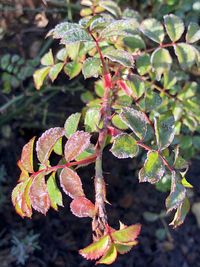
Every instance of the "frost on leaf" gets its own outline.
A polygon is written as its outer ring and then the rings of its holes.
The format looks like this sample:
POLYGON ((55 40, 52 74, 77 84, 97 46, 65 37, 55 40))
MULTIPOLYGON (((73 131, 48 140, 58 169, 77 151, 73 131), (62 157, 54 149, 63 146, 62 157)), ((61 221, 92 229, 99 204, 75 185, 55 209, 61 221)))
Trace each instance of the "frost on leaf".
POLYGON ((120 116, 122 120, 140 139, 142 139, 145 137, 147 129, 147 121, 145 116, 144 113, 135 109, 126 107, 128 108, 124 108, 121 113, 120 116))
POLYGON ((77 197, 71 202, 70 207, 72 213, 76 216, 81 218, 85 217, 89 217, 93 218, 95 214, 95 207, 93 203, 88 199, 84 197, 77 197))
POLYGON ((89 260, 95 260, 101 257, 107 250, 111 242, 110 237, 107 235, 103 237, 96 242, 95 242, 83 249, 79 250, 79 253, 85 258, 89 260))
POLYGON ((83 151, 89 147, 90 143, 90 134, 83 131, 78 131, 71 135, 67 142, 65 146, 65 150, 64 152, 66 161, 68 162, 73 160, 80 155, 83 151))
POLYGON ((62 188, 64 192, 72 198, 80 197, 84 197, 85 195, 83 191, 82 184, 81 180, 77 173, 73 170, 67 167, 63 169, 60 174, 60 183, 62 188))
POLYGON ((158 182, 163 176, 165 172, 165 168, 162 160, 159 155, 157 151, 151 151, 147 153, 147 158, 144 164, 144 167, 140 170, 139 175, 139 181, 142 182, 149 182, 153 184, 154 183, 158 182))
POLYGON ((38 140, 36 144, 37 158, 38 156, 39 161, 45 165, 47 164, 50 154, 52 151, 54 146, 60 137, 61 138, 64 134, 64 129, 59 127, 54 127, 56 128, 52 128, 44 132, 40 138, 38 140))
POLYGON ((33 137, 23 148, 20 161, 21 165, 27 172, 32 173, 34 172, 33 167, 33 147, 35 139, 35 137, 33 137))
POLYGON ((30 194, 29 192, 32 207, 39 212, 40 212, 46 215, 46 214, 50 207, 50 200, 48 192, 47 187, 44 176, 44 173, 41 173, 34 177, 32 184, 30 188, 30 194))

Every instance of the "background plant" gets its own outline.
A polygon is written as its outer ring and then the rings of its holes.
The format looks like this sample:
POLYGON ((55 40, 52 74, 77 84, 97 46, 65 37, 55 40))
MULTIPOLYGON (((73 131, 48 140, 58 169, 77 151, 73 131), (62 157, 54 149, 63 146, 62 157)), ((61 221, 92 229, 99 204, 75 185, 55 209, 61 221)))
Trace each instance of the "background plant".
POLYGON ((142 21, 138 13, 127 9, 123 12, 113 1, 81 1, 86 7, 80 12, 83 17, 79 24, 66 22, 58 25, 48 34, 65 45, 57 54, 55 59, 51 49, 41 60, 43 67, 34 73, 34 77, 36 88, 40 89, 47 74, 53 82, 63 68, 71 80, 82 71, 85 78, 100 78, 95 83, 95 93, 87 92, 83 94, 82 99, 88 104, 82 115, 85 131, 77 131, 82 114, 76 113, 68 117, 64 128, 55 127, 45 132, 38 140, 36 146, 37 156, 41 166, 35 173, 32 158, 34 138, 23 148, 21 159, 18 164, 22 172, 20 178, 19 183, 14 190, 12 196, 13 203, 18 213, 22 216, 32 217, 32 208, 46 214, 50 206, 57 210, 58 206, 62 206, 62 196, 55 182, 55 172, 62 169, 59 175, 62 190, 73 199, 70 206, 72 213, 79 217, 91 217, 94 243, 79 252, 88 259, 99 259, 98 263, 111 264, 116 258, 117 252, 123 254, 131 249, 137 243, 136 239, 140 231, 140 225, 126 226, 120 223, 120 230, 116 231, 108 225, 107 216, 105 209, 106 195, 106 188, 102 171, 102 155, 105 146, 112 144, 111 153, 118 158, 135 157, 143 149, 147 152, 143 166, 139 173, 139 182, 161 183, 168 175, 172 190, 166 200, 167 211, 176 210, 175 217, 171 223, 175 228, 182 223, 189 209, 189 201, 186 194, 186 188, 191 186, 187 181, 185 177, 188 165, 182 154, 187 160, 196 154, 199 147, 199 111, 198 84, 192 80, 193 75, 199 74, 199 48, 195 44, 199 39, 199 25, 193 22, 188 25, 186 35, 183 21, 175 15, 165 15, 164 20, 164 26, 155 19, 146 19, 142 21), (83 190, 81 179, 71 166, 84 166, 95 162, 95 205, 87 199, 83 190), (62 160, 59 165, 51 166, 49 158, 52 151, 61 156, 62 160), (91 133, 98 132, 98 139, 95 134, 90 144, 91 133), (62 140, 68 138, 63 151, 62 140), (47 183, 44 176, 48 177, 47 183))

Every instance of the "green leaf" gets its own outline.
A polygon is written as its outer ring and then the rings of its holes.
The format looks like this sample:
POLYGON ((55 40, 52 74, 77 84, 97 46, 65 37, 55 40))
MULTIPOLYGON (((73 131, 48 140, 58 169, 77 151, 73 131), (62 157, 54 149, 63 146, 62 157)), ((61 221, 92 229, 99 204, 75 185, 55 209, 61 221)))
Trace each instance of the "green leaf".
POLYGON ((81 117, 81 113, 76 113, 71 115, 70 115, 65 122, 64 126, 65 132, 66 137, 68 138, 77 131, 79 122, 81 117))
POLYGON ((172 14, 164 16, 164 20, 165 26, 167 33, 169 36, 172 42, 174 42, 178 41, 181 37, 184 31, 184 24, 181 18, 178 17, 172 14))
POLYGON ((35 71, 33 75, 34 83, 37 90, 38 90, 42 87, 44 80, 48 74, 50 69, 50 67, 45 67, 41 68, 35 71))
POLYGON ((137 154, 139 150, 138 146, 136 141, 132 136, 125 133, 126 134, 121 134, 117 136, 114 140, 113 146, 112 146, 111 150, 110 150, 115 157, 120 158, 132 158, 137 155, 137 154))
POLYGON ((143 55, 138 57, 137 61, 136 59, 136 64, 137 70, 140 75, 144 75, 148 73, 151 69, 150 55, 149 54, 145 54, 143 55))
MULTIPOLYGON (((134 246, 131 245, 127 246, 129 245, 115 244, 115 246, 117 250, 118 253, 123 255, 124 254, 128 253, 132 248, 134 246)), ((136 243, 135 246, 137 243, 137 241, 134 242, 136 243)))
POLYGON ((41 64, 45 66, 50 66, 54 64, 54 60, 51 48, 49 51, 49 52, 44 55, 41 59, 41 64))
POLYGON ((100 114, 100 110, 96 108, 92 108, 88 109, 85 115, 85 119, 84 122, 85 128, 87 132, 94 132, 98 131, 98 128, 97 128, 99 124, 101 115, 100 114))
POLYGON ((191 45, 184 43, 180 43, 174 46, 175 52, 176 55, 181 66, 183 70, 190 68, 194 65, 196 58, 196 54, 194 49, 191 45))
POLYGON ((125 37, 123 40, 124 44, 129 48, 133 50, 133 51, 138 48, 141 49, 145 49, 146 45, 145 47, 145 43, 143 39, 138 35, 134 35, 134 36, 125 37))
POLYGON ((63 137, 59 138, 55 144, 53 150, 54 148, 54 152, 58 155, 62 156, 63 152, 62 145, 62 138, 63 137))
POLYGON ((82 63, 76 62, 69 62, 71 63, 67 63, 64 67, 64 72, 68 75, 70 79, 72 79, 79 75, 81 71, 82 67, 82 63))
POLYGON ((110 248, 108 249, 106 253, 97 263, 98 264, 104 264, 109 265, 111 264, 116 260, 117 256, 117 250, 114 244, 111 244, 110 248))
POLYGON ((169 212, 173 210, 173 209, 177 209, 183 202, 185 198, 186 194, 186 190, 182 184, 181 184, 179 180, 180 180, 175 171, 174 170, 171 176, 172 178, 171 187, 171 191, 169 196, 167 197, 166 202, 167 211, 169 212))
POLYGON ((134 225, 128 226, 128 227, 126 226, 122 229, 115 231, 111 233, 112 238, 115 243, 123 244, 127 244, 136 241, 137 238, 140 233, 141 229, 141 225, 140 224, 136 224, 134 225))
POLYGON ((56 55, 56 58, 61 61, 65 62, 67 58, 68 55, 67 50, 66 48, 61 48, 63 49, 60 49, 56 55))
POLYGON ((155 118, 155 129, 157 144, 160 150, 161 148, 162 150, 169 146, 172 142, 174 138, 175 134, 175 123, 173 115, 170 113, 160 114, 159 118, 155 118))
POLYGON ((139 25, 138 21, 135 19, 123 19, 121 20, 117 20, 109 23, 109 24, 105 29, 101 31, 100 36, 100 38, 104 39, 109 38, 115 36, 119 37, 120 36, 125 36, 123 37, 129 36, 133 36, 138 31, 139 25))
POLYGON ((124 130, 128 129, 127 125, 124 123, 123 122, 118 114, 117 114, 113 116, 112 119, 112 124, 119 129, 124 130))
POLYGON ((97 78, 99 74, 101 65, 101 60, 98 58, 94 58, 94 57, 92 58, 88 58, 84 61, 82 71, 85 79, 92 77, 93 77, 97 78))
POLYGON ((153 184, 154 183, 158 182, 163 176, 165 172, 165 168, 162 160, 160 157, 158 152, 154 151, 149 151, 147 154, 147 158, 144 164, 144 167, 140 170, 139 175, 139 182, 149 182, 153 184))
POLYGON ((114 62, 116 62, 126 67, 133 67, 134 65, 134 60, 132 54, 123 50, 113 50, 115 49, 108 51, 104 53, 104 57, 108 58, 109 59, 114 62))
POLYGON ((60 191, 57 186, 55 177, 55 173, 54 171, 48 179, 47 182, 47 188, 50 200, 51 206, 53 209, 58 210, 58 205, 61 206, 63 206, 62 197, 62 195, 60 191))
POLYGON ((193 43, 199 41, 200 37, 200 28, 198 24, 193 22, 191 22, 188 27, 188 30, 186 35, 186 39, 187 43, 193 43))
POLYGON ((163 42, 165 34, 164 31, 164 29, 161 23, 155 19, 154 18, 151 18, 144 20, 141 25, 141 30, 143 33, 145 35, 152 40, 160 44, 161 43, 163 42))
POLYGON ((79 253, 85 258, 89 260, 95 260, 101 257, 107 251, 111 241, 109 236, 107 235, 101 238, 97 241, 95 242, 83 249, 79 250, 79 253))
POLYGON ((184 222, 185 218, 187 215, 190 209, 190 203, 188 198, 186 197, 183 202, 178 208, 176 212, 173 220, 170 224, 171 225, 175 228, 179 226, 184 222))
POLYGON ((152 53, 151 58, 151 62, 152 66, 156 72, 157 80, 160 80, 162 74, 165 72, 169 71, 171 67, 172 63, 172 59, 168 50, 163 48, 158 48, 152 53))
POLYGON ((140 103, 144 102, 144 107, 145 111, 149 112, 153 110, 158 108, 162 103, 162 99, 159 94, 151 90, 147 90, 147 92, 145 94, 145 98, 138 103, 142 104, 140 103))
POLYGON ((58 76, 58 75, 61 71, 64 65, 64 63, 58 63, 54 65, 53 65, 50 70, 49 72, 49 76, 52 82, 56 81, 55 80, 58 76))
POLYGON ((113 1, 105 0, 100 0, 99 2, 99 6, 104 8, 105 10, 109 12, 116 17, 120 17, 121 15, 121 11, 117 3, 113 1))
POLYGON ((146 118, 143 112, 137 110, 132 108, 127 108, 124 108, 120 114, 121 119, 140 139, 143 139, 145 137, 147 129, 147 123, 146 118))
POLYGON ((127 86, 131 89, 133 93, 133 97, 136 98, 140 98, 143 94, 145 91, 145 85, 143 81, 141 80, 139 76, 135 75, 130 76, 129 74, 127 81, 126 82, 127 86))

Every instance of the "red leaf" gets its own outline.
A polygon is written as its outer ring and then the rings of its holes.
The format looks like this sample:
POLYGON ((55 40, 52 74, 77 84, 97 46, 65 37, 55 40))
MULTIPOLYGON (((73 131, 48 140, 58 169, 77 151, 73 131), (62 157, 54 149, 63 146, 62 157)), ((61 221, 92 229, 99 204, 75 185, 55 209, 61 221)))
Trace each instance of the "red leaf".
POLYGON ((71 202, 70 207, 73 214, 78 217, 89 217, 93 218, 95 214, 95 207, 93 203, 91 201, 84 197, 79 197, 77 198, 76 198, 71 202))
POLYGON ((72 198, 80 197, 84 197, 85 195, 82 187, 82 183, 80 178, 77 173, 73 170, 67 167, 63 169, 60 174, 60 183, 62 188, 64 192, 72 198))
POLYGON ((23 148, 22 150, 21 159, 20 161, 22 166, 27 172, 32 173, 34 172, 33 167, 33 149, 35 138, 34 136, 23 148))
POLYGON ((134 242, 140 233, 141 229, 141 225, 140 224, 136 224, 124 228, 124 229, 119 230, 112 233, 111 234, 112 238, 116 243, 125 244, 131 245, 130 242, 134 242))
POLYGON ((25 170, 22 165, 21 161, 19 160, 17 163, 18 167, 20 168, 21 172, 19 180, 20 182, 25 180, 30 177, 29 176, 29 175, 28 171, 25 170))
POLYGON ((79 253, 85 258, 89 260, 95 260, 99 258, 104 255, 104 254, 108 249, 111 243, 110 237, 107 235, 103 237, 102 238, 86 247, 86 248, 79 250, 79 253))
POLYGON ((39 212, 40 212, 46 215, 46 212, 49 210, 50 206, 50 200, 47 189, 47 186, 45 182, 44 173, 40 173, 35 177, 30 188, 30 194, 29 192, 32 207, 39 212))
POLYGON ((46 165, 48 161, 50 154, 52 151, 54 146, 60 137, 61 138, 64 134, 64 129, 59 127, 54 127, 56 128, 52 128, 44 132, 37 142, 36 145, 37 156, 40 162, 46 165))
POLYGON ((119 80, 118 79, 117 84, 128 96, 131 96, 133 92, 132 92, 131 88, 129 88, 123 80, 119 80))
POLYGON ((65 146, 65 158, 67 162, 74 160, 77 157, 86 149, 89 147, 90 143, 90 134, 83 131, 78 131, 71 135, 67 142, 65 146))

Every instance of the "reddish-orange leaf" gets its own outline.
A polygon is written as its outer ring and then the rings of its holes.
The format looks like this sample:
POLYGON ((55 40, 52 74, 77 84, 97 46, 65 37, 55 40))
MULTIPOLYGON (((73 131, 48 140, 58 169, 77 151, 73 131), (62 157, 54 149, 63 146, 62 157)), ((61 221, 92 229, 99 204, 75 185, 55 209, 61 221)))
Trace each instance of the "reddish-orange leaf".
POLYGON ((80 155, 83 151, 89 147, 90 143, 90 134, 83 131, 78 131, 71 135, 67 142, 65 146, 65 150, 64 152, 66 161, 68 162, 73 160, 80 155))
POLYGON ((64 192, 72 198, 80 197, 84 197, 85 195, 82 187, 82 183, 80 178, 77 173, 73 170, 67 167, 63 169, 60 174, 60 183, 62 188, 64 192))
POLYGON ((22 217, 31 217, 32 215, 32 210, 30 206, 29 199, 29 198, 27 195, 31 183, 31 179, 29 179, 25 181, 20 183, 16 186, 12 192, 12 202, 15 208, 17 213, 22 217))
POLYGON ((21 164, 25 170, 29 172, 29 173, 33 173, 34 172, 33 167, 33 149, 35 138, 34 136, 27 144, 23 147, 21 157, 21 164))
POLYGON ((50 206, 50 201, 47 189, 47 186, 45 182, 44 173, 40 173, 35 177, 30 188, 30 192, 29 194, 32 207, 39 212, 40 212, 46 215, 46 212, 49 210, 50 206))
POLYGON ((54 147, 54 146, 60 137, 61 138, 64 134, 64 129, 59 127, 54 127, 56 128, 52 128, 44 132, 37 142, 36 145, 37 156, 40 162, 46 165, 48 161, 50 154, 52 151, 54 147))
POLYGON ((133 244, 129 242, 134 242, 135 240, 138 236, 141 230, 141 226, 140 224, 136 224, 124 228, 124 229, 119 230, 112 233, 111 234, 112 238, 115 242, 123 244, 128 243, 130 243, 127 245, 129 245, 133 244))
POLYGON ((85 258, 89 260, 94 260, 98 259, 104 255, 104 254, 108 249, 111 243, 110 237, 107 235, 103 237, 102 238, 86 247, 86 248, 79 250, 79 253, 85 258))
POLYGON ((89 217, 93 218, 95 214, 95 207, 93 203, 91 201, 84 197, 79 197, 77 198, 76 198, 71 202, 70 207, 73 214, 78 217, 89 217))

